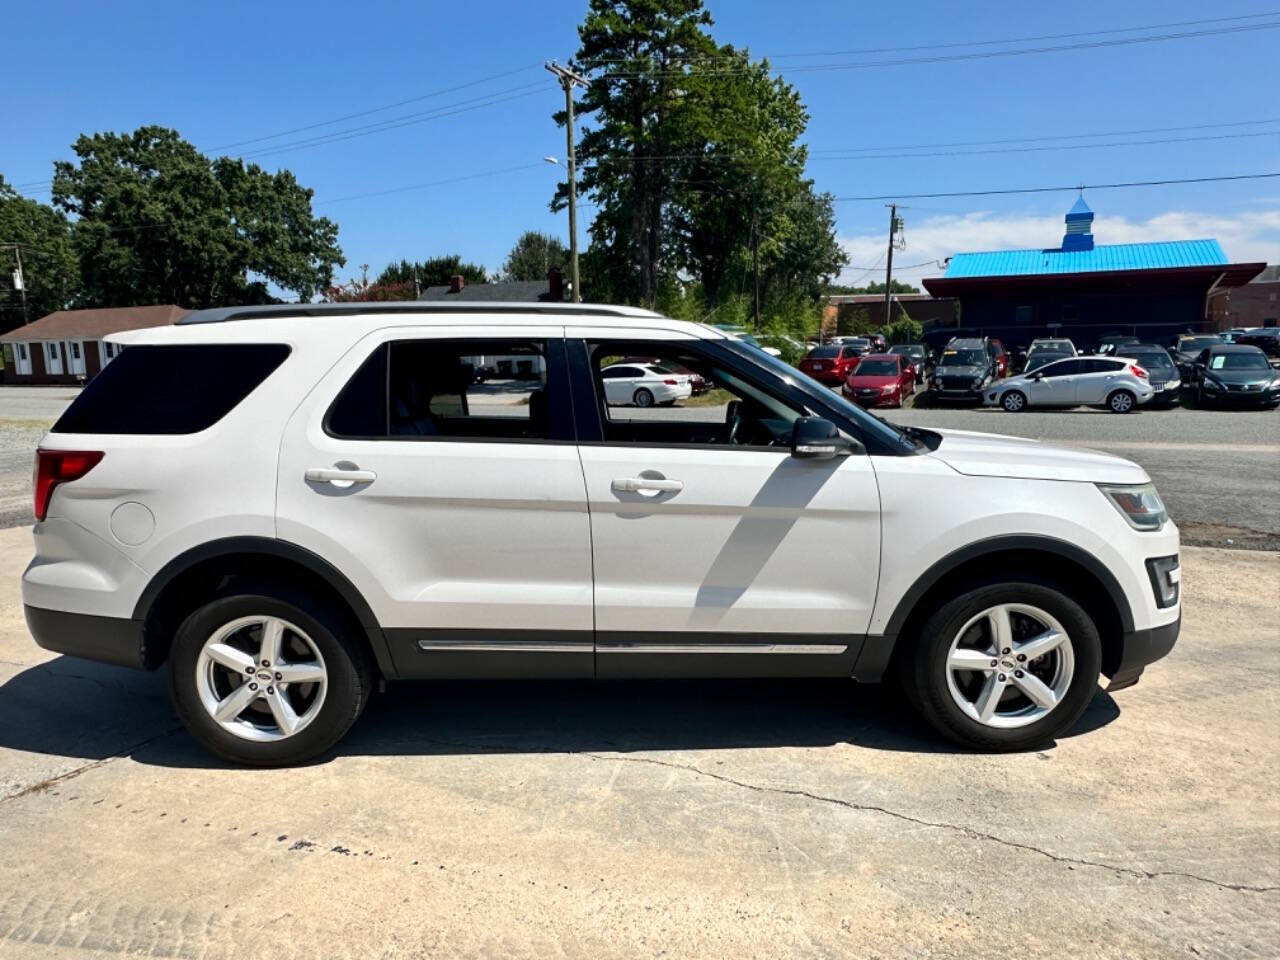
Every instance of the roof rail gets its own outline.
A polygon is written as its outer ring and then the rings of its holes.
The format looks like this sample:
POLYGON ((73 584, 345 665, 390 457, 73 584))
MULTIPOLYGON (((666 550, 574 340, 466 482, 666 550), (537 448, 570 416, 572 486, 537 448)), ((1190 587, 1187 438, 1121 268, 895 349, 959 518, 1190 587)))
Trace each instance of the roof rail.
POLYGON ((362 314, 428 314, 443 315, 465 313, 494 314, 596 315, 616 317, 659 316, 651 312, 616 306, 589 304, 550 304, 541 302, 519 303, 493 303, 479 302, 448 304, 426 303, 418 301, 353 302, 282 304, 212 308, 192 312, 179 319, 176 325, 217 323, 239 320, 335 316, 362 314))

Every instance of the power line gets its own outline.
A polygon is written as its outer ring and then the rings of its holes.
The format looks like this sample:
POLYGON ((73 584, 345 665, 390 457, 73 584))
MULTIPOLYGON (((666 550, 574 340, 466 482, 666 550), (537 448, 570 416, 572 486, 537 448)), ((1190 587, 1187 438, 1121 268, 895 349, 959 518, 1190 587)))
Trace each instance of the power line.
MULTIPOLYGON (((999 50, 930 56, 806 65, 789 68, 789 74, 959 62, 1091 49, 1109 48, 1136 44, 1198 38, 1280 27, 1279 21, 1191 31, 1025 48, 1010 50, 999 50)), ((758 66, 741 68, 700 70, 696 69, 656 73, 652 72, 608 73, 596 78, 605 80, 652 79, 663 77, 686 78, 690 76, 731 76, 756 72, 758 66)))
MULTIPOLYGON (((1259 13, 1141 25, 1101 30, 1006 38, 894 47, 884 47, 821 51, 786 52, 763 56, 774 59, 785 59, 818 56, 853 56, 870 54, 912 52, 935 49, 951 49, 980 46, 990 46, 1111 35, 1122 33, 1261 19, 1280 15, 1280 11, 1269 11, 1259 13)), ((614 63, 635 63, 637 58, 593 58, 586 61, 589 70, 598 65, 614 63)), ((735 58, 718 55, 688 58, 687 63, 730 60, 735 58)))
POLYGON ((539 63, 519 67, 483 78, 361 111, 270 134, 238 141, 207 149, 212 153, 261 142, 311 130, 382 112, 412 103, 419 102, 449 93, 481 85, 539 67, 539 63))
POLYGON ((1246 133, 1223 134, 1187 137, 1132 140, 1107 143, 1061 144, 1026 147, 1006 147, 986 149, 904 153, 871 153, 855 155, 827 155, 813 158, 817 160, 866 160, 991 155, 1086 149, 1098 149, 1120 147, 1224 140, 1280 136, 1280 130, 1246 133))
POLYGON ((876 152, 889 149, 896 150, 931 149, 945 147, 987 146, 1009 144, 1017 144, 1159 133, 1163 133, 1260 125, 1280 123, 1280 118, 1263 119, 1123 130, 1077 134, 1066 134, 986 140, 904 144, 890 146, 835 148, 823 148, 809 151, 811 155, 834 153, 851 153, 876 152))
POLYGON ((502 175, 545 166, 543 161, 443 179, 377 191, 317 201, 314 206, 336 203, 413 191, 432 187, 502 175))
POLYGON ((894 200, 990 196, 1143 187, 1255 180, 1280 177, 1280 172, 1262 173, 1124 182, 1093 184, 1076 184, 1056 186, 922 193, 902 193, 860 196, 833 197, 834 202, 864 202, 894 200))

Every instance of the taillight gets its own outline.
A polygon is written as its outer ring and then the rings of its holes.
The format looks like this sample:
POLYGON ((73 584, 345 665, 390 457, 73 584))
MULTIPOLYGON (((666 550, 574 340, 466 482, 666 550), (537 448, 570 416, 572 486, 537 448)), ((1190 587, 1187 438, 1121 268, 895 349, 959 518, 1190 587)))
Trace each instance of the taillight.
POLYGON ((1132 374, 1143 379, 1149 379, 1148 371, 1137 365, 1131 364, 1129 369, 1132 374))
POLYGON ((37 449, 33 477, 34 499, 34 513, 38 521, 43 521, 46 517, 52 493, 58 484, 77 480, 89 472, 104 456, 103 451, 78 451, 37 449))
POLYGON ((678 381, 674 379, 667 379, 663 381, 665 385, 669 385, 673 386, 678 385, 678 381))

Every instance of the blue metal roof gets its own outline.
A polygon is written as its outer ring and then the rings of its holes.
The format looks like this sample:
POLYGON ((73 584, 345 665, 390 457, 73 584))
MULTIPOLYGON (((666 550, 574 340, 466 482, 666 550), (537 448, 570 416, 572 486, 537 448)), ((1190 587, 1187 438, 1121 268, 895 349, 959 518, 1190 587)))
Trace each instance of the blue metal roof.
POLYGON ((1067 274, 1227 265, 1229 261, 1216 239, 1107 245, 1099 245, 1087 250, 1036 249, 965 253, 953 255, 944 276, 949 279, 957 278, 1067 274))

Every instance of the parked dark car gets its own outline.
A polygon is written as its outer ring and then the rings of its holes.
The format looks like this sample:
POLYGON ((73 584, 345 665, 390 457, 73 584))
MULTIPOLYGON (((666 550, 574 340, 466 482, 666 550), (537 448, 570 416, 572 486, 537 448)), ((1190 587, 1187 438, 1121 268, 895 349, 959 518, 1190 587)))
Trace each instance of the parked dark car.
POLYGON ((1236 344, 1220 344, 1203 350, 1192 365, 1192 383, 1198 405, 1280 406, 1280 374, 1271 367, 1264 352, 1256 346, 1236 344))
POLYGON ((1258 328, 1236 334, 1234 339, 1234 343, 1258 347, 1270 358, 1280 358, 1280 328, 1258 328))
POLYGON ((930 376, 934 367, 933 359, 927 347, 923 344, 899 344, 889 348, 888 353, 906 357, 915 369, 917 383, 925 383, 930 376))
POLYGON ((997 364, 989 350, 987 338, 967 338, 953 340, 947 344, 938 360, 930 384, 933 397, 937 399, 982 401, 984 389, 996 378, 997 364))
POLYGON ((1126 358, 1136 360, 1139 366, 1148 371, 1150 383, 1156 394, 1144 407, 1147 409, 1172 407, 1180 402, 1181 379, 1177 368, 1170 357, 1168 351, 1156 344, 1144 343, 1124 345, 1121 353, 1126 358))
POLYGON ((1206 349, 1223 344, 1223 339, 1215 334, 1201 334, 1197 335, 1181 335, 1176 337, 1169 351, 1171 358, 1176 365, 1184 385, 1190 385, 1194 365, 1198 356, 1206 349))
POLYGON ((1125 355, 1122 347, 1139 342, 1138 338, 1132 335, 1110 334, 1101 338, 1094 352, 1096 355, 1111 356, 1125 355))
POLYGON ((1036 351, 1027 358, 1021 372, 1025 374, 1029 374, 1042 367, 1055 361, 1076 356, 1073 353, 1048 349, 1041 349, 1036 351))
POLYGON ((870 334, 866 336, 870 343, 872 353, 883 353, 887 352, 887 342, 884 336, 880 334, 870 334))

